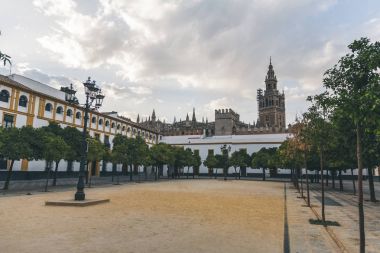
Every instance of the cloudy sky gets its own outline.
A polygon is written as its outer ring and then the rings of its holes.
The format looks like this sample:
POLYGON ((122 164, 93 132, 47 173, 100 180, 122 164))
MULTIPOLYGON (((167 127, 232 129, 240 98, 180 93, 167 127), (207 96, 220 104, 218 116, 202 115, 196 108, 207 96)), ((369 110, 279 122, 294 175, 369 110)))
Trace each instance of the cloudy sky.
MULTIPOLYGON (((324 71, 332 66, 346 51, 346 46, 355 39, 366 36, 373 40, 380 40, 380 1, 352 0, 190 0, 95 0, 91 1, 57 0, 0 0, 1 11, 0 20, 0 50, 12 56, 12 73, 18 73, 56 87, 73 83, 82 94, 82 88, 80 82, 91 76, 100 84, 106 95, 102 111, 116 111, 135 120, 138 112, 143 117, 150 115, 154 107, 159 118, 171 122, 175 116, 184 119, 194 106, 199 120, 203 117, 214 120, 214 109, 231 108, 240 114, 242 121, 251 122, 257 119, 256 89, 263 88, 270 55, 279 82, 278 87, 286 93, 287 123, 293 122, 296 114, 301 114, 307 107, 305 97, 319 92, 322 87, 321 82, 324 71)), ((9 74, 9 68, 0 67, 0 73, 9 74)))

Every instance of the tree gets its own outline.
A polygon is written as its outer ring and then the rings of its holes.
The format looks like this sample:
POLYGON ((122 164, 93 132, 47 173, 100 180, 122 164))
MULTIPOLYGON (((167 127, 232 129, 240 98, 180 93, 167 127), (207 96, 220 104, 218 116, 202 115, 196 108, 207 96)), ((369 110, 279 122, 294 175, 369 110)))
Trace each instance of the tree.
MULTIPOLYGON (((43 141, 44 145, 43 152, 43 157, 47 163, 47 164, 51 164, 51 162, 55 162, 55 173, 54 177, 53 186, 57 185, 56 184, 57 173, 60 160, 64 158, 69 149, 69 147, 65 142, 61 136, 54 135, 53 133, 49 132, 45 132, 43 135, 43 141)), ((46 178, 45 191, 47 191, 51 168, 50 166, 47 166, 46 171, 47 176, 46 178)))
POLYGON ((82 134, 77 128, 73 127, 65 127, 62 132, 62 136, 64 140, 69 147, 69 149, 67 153, 66 154, 65 160, 67 160, 68 164, 69 164, 67 168, 68 172, 72 172, 72 167, 73 161, 80 161, 81 153, 81 146, 82 134))
POLYGON ((155 169, 155 179, 159 178, 161 172, 158 169, 162 170, 163 166, 163 165, 173 163, 171 162, 173 159, 173 155, 171 151, 171 146, 165 143, 160 143, 155 145, 149 150, 151 150, 151 154, 153 161, 153 165, 155 169))
POLYGON ((25 159, 29 160, 33 158, 33 151, 31 147, 30 143, 24 141, 27 137, 26 134, 25 127, 21 128, 22 129, 16 128, 7 128, 1 131, 1 139, 2 145, 0 145, 0 155, 4 158, 11 161, 8 166, 8 171, 5 183, 4 182, 3 190, 8 190, 13 170, 13 165, 16 160, 25 159))
POLYGON ((205 160, 204 160, 203 164, 208 168, 209 174, 211 177, 213 173, 212 173, 214 168, 216 167, 218 162, 214 154, 213 153, 209 153, 205 160))
POLYGON ((194 150, 193 155, 192 161, 193 173, 193 179, 195 175, 195 172, 196 170, 199 175, 199 168, 202 163, 201 158, 198 151, 197 153, 196 150, 194 150))
POLYGON ((360 252, 365 253, 365 247, 364 213, 363 200, 363 135, 367 125, 378 121, 378 115, 380 104, 380 75, 378 71, 380 67, 380 42, 370 43, 369 38, 361 38, 360 40, 356 40, 348 46, 351 52, 347 54, 339 60, 338 64, 326 71, 323 82, 328 91, 329 99, 325 101, 327 105, 333 108, 337 107, 341 108, 342 112, 354 123, 356 132, 356 150, 358 173, 358 200, 359 220, 360 242, 360 252))
POLYGON ((230 165, 234 167, 235 173, 235 179, 238 175, 239 180, 241 176, 241 169, 248 166, 250 163, 250 157, 247 153, 245 149, 241 149, 241 150, 233 152, 231 155, 230 161, 230 165), (239 167, 239 172, 237 172, 237 167, 239 167))
POLYGON ((99 140, 89 137, 87 139, 87 145, 88 149, 87 156, 87 163, 86 170, 87 168, 86 179, 86 183, 88 183, 89 172, 91 174, 90 179, 90 187, 91 185, 92 174, 94 174, 92 167, 90 171, 89 170, 88 166, 90 162, 94 163, 96 163, 91 165, 93 166, 97 164, 103 157, 105 153, 105 147, 99 140))
POLYGON ((184 157, 185 164, 183 165, 187 166, 187 171, 186 176, 188 179, 190 167, 193 167, 193 173, 194 175, 194 166, 193 166, 194 162, 193 160, 194 158, 192 150, 190 148, 186 148, 185 150, 184 157))
MULTIPOLYGON (((119 134, 118 133, 113 140, 113 148, 111 154, 111 160, 116 167, 117 165, 115 164, 121 164, 124 166, 128 166, 129 161, 129 157, 127 156, 128 148, 128 140, 127 136, 124 136, 119 134)), ((117 180, 119 183, 119 173, 117 173, 117 180)))
POLYGON ((266 148, 262 148, 255 154, 253 159, 251 163, 253 168, 262 168, 262 180, 264 181, 266 180, 265 169, 266 169, 268 160, 269 160, 267 150, 266 148))
POLYGON ((319 101, 321 97, 315 97, 314 99, 310 98, 307 100, 311 101, 315 101, 315 104, 311 106, 308 110, 303 116, 307 125, 307 135, 310 142, 318 151, 319 156, 320 160, 321 182, 322 216, 322 221, 324 225, 326 225, 325 212, 325 197, 324 180, 324 176, 325 156, 328 149, 328 144, 330 144, 331 132, 331 124, 325 120, 326 110, 324 106, 319 101))

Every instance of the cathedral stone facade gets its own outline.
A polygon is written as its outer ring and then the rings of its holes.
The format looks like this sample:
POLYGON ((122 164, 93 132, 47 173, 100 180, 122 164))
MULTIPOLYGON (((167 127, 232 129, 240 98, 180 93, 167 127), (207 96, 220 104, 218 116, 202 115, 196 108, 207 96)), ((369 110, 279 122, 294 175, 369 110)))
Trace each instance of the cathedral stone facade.
POLYGON ((188 114, 185 121, 177 121, 175 117, 173 123, 167 123, 156 118, 155 109, 149 118, 141 121, 139 115, 137 119, 137 123, 144 127, 151 129, 158 132, 162 135, 168 136, 187 135, 203 135, 207 136, 259 134, 270 133, 286 133, 285 108, 285 97, 284 92, 280 93, 277 88, 277 78, 274 72, 273 66, 270 59, 270 62, 265 80, 266 87, 264 91, 261 89, 257 89, 258 113, 257 123, 249 124, 240 121, 240 115, 231 109, 219 109, 215 110, 215 122, 209 122, 202 117, 202 121, 197 121, 194 108, 191 120, 188 114))
POLYGON ((258 89, 257 92, 258 109, 259 113, 257 125, 262 127, 266 127, 273 128, 277 131, 282 131, 286 128, 285 113, 285 97, 284 92, 280 93, 277 88, 277 78, 274 71, 271 61, 269 67, 265 81, 266 87, 264 94, 262 89, 258 89))

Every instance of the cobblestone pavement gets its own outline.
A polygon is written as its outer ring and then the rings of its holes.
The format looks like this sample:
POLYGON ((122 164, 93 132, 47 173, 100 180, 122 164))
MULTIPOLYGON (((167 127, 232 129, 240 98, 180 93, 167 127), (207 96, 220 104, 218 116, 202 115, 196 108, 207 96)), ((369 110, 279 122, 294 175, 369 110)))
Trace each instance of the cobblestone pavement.
MULTIPOLYGON (((353 195, 352 181, 344 181, 344 191, 340 193, 339 189, 333 189, 330 181, 329 187, 326 187, 325 199, 326 207, 325 205, 326 219, 330 221, 335 221, 341 225, 330 227, 349 252, 359 252, 359 232, 357 198, 357 196, 353 195)), ((373 203, 369 201, 368 181, 364 181, 364 204, 365 220, 366 242, 366 252, 371 253, 380 252, 380 202, 373 203)), ((319 215, 321 215, 321 188, 320 184, 313 183, 310 188, 311 204, 319 215)), ((375 186, 377 199, 380 199, 380 183, 375 181, 375 186)), ((335 187, 340 187, 337 183, 335 187)))

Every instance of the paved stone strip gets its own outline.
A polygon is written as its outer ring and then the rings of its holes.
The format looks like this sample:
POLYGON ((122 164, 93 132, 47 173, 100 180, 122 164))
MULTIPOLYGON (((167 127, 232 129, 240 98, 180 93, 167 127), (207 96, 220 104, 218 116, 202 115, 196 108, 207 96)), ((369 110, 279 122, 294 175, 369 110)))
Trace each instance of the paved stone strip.
POLYGON ((290 248, 290 252, 295 253, 301 253, 340 252, 340 250, 334 242, 321 226, 317 225, 312 225, 309 223, 309 219, 314 217, 314 215, 310 209, 304 206, 304 200, 297 198, 298 192, 290 184, 286 184, 287 190, 287 212, 289 228, 290 248))
MULTIPOLYGON (((336 244, 341 251, 343 253, 349 253, 349 252, 345 246, 344 246, 343 242, 339 239, 331 228, 327 226, 323 226, 327 232, 329 234, 331 238, 336 244)), ((318 220, 321 221, 322 219, 322 218, 318 213, 315 208, 311 205, 310 206, 310 207, 312 211, 318 220)), ((305 199, 304 199, 306 204, 307 204, 307 200, 305 199)))
MULTIPOLYGON (((350 194, 345 191, 341 192, 328 187, 326 190, 325 195, 329 198, 340 204, 340 206, 326 205, 326 219, 339 222, 342 226, 333 228, 334 233, 338 236, 345 246, 348 251, 353 252, 357 252, 359 248, 358 215, 357 200, 357 196, 350 194)), ((374 203, 367 201, 364 202, 365 216, 366 248, 366 252, 372 253, 379 252, 380 246, 380 229, 379 231, 380 223, 380 202, 374 203)), ((320 190, 320 184, 312 184, 310 194, 313 203, 320 202, 315 198, 321 195, 320 190)), ((379 199, 379 185, 375 183, 377 196, 379 199)), ((315 207, 315 212, 320 213, 320 209, 315 207)))

